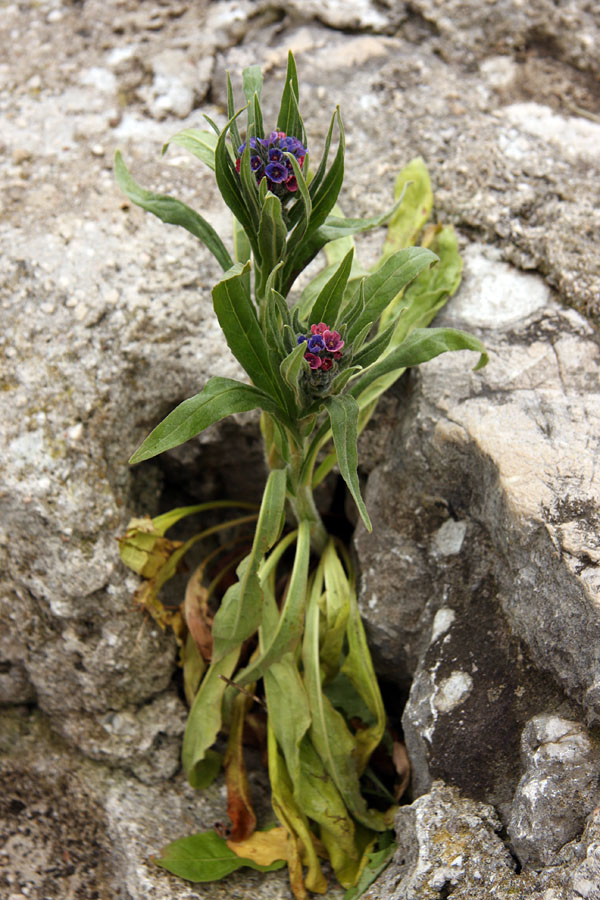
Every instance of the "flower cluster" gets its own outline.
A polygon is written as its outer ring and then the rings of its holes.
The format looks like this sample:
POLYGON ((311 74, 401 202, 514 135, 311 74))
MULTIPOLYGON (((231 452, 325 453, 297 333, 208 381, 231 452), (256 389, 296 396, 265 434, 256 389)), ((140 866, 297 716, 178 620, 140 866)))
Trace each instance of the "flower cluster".
POLYGON ((310 334, 297 336, 298 345, 306 341, 307 351, 304 355, 305 360, 309 363, 311 370, 319 370, 326 372, 332 368, 335 360, 339 360, 342 356, 342 350, 344 342, 338 332, 330 329, 328 325, 322 322, 312 325, 310 334))
MULTIPOLYGON (((268 189, 278 195, 296 192, 298 188, 297 180, 294 174, 292 164, 284 153, 292 153, 302 167, 307 150, 297 138, 288 136, 283 132, 272 132, 263 139, 250 138, 250 147, 253 152, 250 158, 250 165, 258 184, 266 176, 268 189)), ((236 170, 240 172, 241 162, 241 157, 246 147, 246 141, 237 150, 236 170)))

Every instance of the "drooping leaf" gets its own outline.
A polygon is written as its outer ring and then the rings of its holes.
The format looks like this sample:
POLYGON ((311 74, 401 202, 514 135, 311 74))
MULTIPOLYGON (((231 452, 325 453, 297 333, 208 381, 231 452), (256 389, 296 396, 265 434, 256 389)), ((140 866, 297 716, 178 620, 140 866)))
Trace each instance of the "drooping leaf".
POLYGON ((422 158, 418 157, 410 161, 397 176, 394 192, 396 198, 404 196, 403 203, 389 221, 387 238, 383 248, 383 258, 396 251, 415 244, 419 233, 429 218, 433 204, 433 196, 428 171, 422 158))
POLYGON ((343 799, 346 808, 358 822, 375 831, 384 831, 389 826, 385 814, 373 809, 368 809, 360 788, 359 775, 356 765, 356 743, 342 716, 331 704, 322 689, 319 645, 320 617, 319 599, 315 591, 311 591, 307 605, 305 629, 302 651, 303 677, 310 705, 312 719, 310 731, 310 739, 324 766, 343 799))
POLYGON ((282 755, 279 751, 270 718, 267 727, 269 777, 271 788, 271 802, 276 816, 289 835, 287 860, 289 869, 290 884, 296 900, 308 900, 302 868, 303 860, 307 867, 306 884, 309 890, 324 894, 328 884, 320 868, 316 848, 316 840, 310 829, 308 821, 301 804, 295 800, 293 786, 282 755))
POLYGON ((280 825, 264 831, 256 831, 248 838, 242 841, 227 840, 227 844, 240 858, 252 860, 256 863, 263 866, 269 866, 278 861, 284 861, 287 857, 288 831, 280 825))
MULTIPOLYGON (((129 462, 133 464, 149 459, 194 437, 211 425, 232 414, 259 408, 276 416, 282 416, 282 410, 270 396, 258 388, 231 379, 214 376, 207 383, 201 392, 178 405, 150 434, 132 456, 129 462)), ((270 387, 271 383, 266 375, 260 379, 270 387)), ((258 368, 250 359, 250 364, 255 372, 258 368)), ((261 363, 259 378, 264 374, 261 363)), ((241 344, 241 340, 237 340, 236 347, 241 344)), ((232 331, 235 323, 231 324, 232 331)))
POLYGON ((232 826, 229 841, 234 843, 247 840, 256 829, 256 818, 250 796, 250 790, 243 752, 243 732, 246 713, 253 701, 252 697, 239 692, 234 699, 227 746, 224 762, 225 777, 228 797, 227 810, 232 826))
POLYGON ((194 788, 203 788, 212 782, 218 773, 221 758, 211 749, 222 726, 222 709, 223 697, 228 683, 220 676, 230 679, 238 663, 240 647, 226 657, 210 666, 202 681, 189 714, 184 735, 182 753, 182 763, 188 779, 194 788))
POLYGON ((215 166, 215 150, 218 138, 213 131, 205 131, 191 128, 182 130, 169 139, 164 145, 162 149, 162 155, 166 153, 170 145, 173 144, 180 146, 186 149, 203 162, 214 172, 215 166))
POLYGON ((126 166, 119 151, 115 155, 114 171, 116 180, 120 188, 133 203, 152 213, 167 224, 180 225, 204 243, 206 247, 210 250, 225 271, 232 266, 232 259, 216 231, 202 216, 182 202, 170 196, 145 190, 133 179, 126 166))
POLYGON ((195 570, 187 582, 183 606, 185 619, 189 634, 203 659, 210 661, 213 653, 213 642, 212 633, 213 617, 208 604, 208 590, 203 584, 206 568, 204 560, 195 570))
POLYGON ((331 429, 341 475, 344 479, 356 504, 366 528, 371 531, 372 527, 368 513, 360 492, 357 469, 358 461, 357 449, 358 431, 358 406, 352 395, 348 394, 327 397, 324 402, 330 421, 331 429))
POLYGON ((206 664, 204 659, 197 646, 192 634, 188 633, 181 657, 184 679, 184 689, 186 700, 189 706, 192 705, 203 675, 206 670, 206 664))
POLYGON ((153 860, 157 865, 186 880, 197 883, 216 881, 243 867, 248 867, 263 872, 275 871, 285 866, 285 861, 277 860, 268 865, 261 865, 252 859, 239 857, 215 831, 208 831, 177 840, 167 845, 162 852, 162 856, 153 860))
POLYGON ((271 470, 264 492, 251 551, 238 568, 240 579, 238 583, 229 588, 214 619, 212 632, 213 638, 214 659, 219 660, 241 644, 256 631, 260 622, 262 605, 262 593, 258 573, 259 568, 266 553, 278 539, 283 525, 286 493, 286 473, 284 469, 271 470))
POLYGON ((299 524, 294 563, 286 596, 277 627, 270 640, 258 657, 236 676, 237 683, 243 686, 262 676, 272 663, 279 661, 286 653, 295 649, 301 638, 303 626, 310 551, 310 523, 303 519, 299 524))
POLYGON ((322 631, 320 639, 320 661, 326 681, 332 679, 339 670, 350 608, 350 585, 336 551, 334 541, 329 541, 322 556, 324 583, 324 591, 321 597, 320 604, 322 615, 322 631))
POLYGON ((355 736, 356 746, 355 762, 360 776, 364 772, 371 755, 382 739, 385 729, 386 719, 384 706, 371 658, 359 610, 354 587, 348 583, 348 602, 349 614, 346 633, 348 648, 348 652, 340 670, 351 683, 371 714, 372 721, 365 723, 367 727, 357 731, 355 736))
POLYGON ((376 848, 370 852, 365 866, 362 871, 357 884, 349 889, 345 894, 343 900, 358 900, 364 894, 390 862, 393 856, 397 846, 394 840, 394 832, 390 830, 383 833, 380 837, 376 848))

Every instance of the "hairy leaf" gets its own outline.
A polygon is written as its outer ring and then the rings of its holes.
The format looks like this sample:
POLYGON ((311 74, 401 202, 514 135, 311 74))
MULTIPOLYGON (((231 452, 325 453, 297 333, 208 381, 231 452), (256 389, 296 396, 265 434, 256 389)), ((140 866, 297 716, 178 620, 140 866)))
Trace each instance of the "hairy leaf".
POLYGON ((358 461, 357 450, 358 430, 358 405, 350 394, 326 397, 324 404, 329 415, 331 429, 341 475, 344 479, 356 504, 366 528, 371 531, 372 527, 368 513, 360 492, 357 469, 358 461))
POLYGON ((181 201, 167 195, 155 193, 144 189, 133 179, 126 166, 119 151, 115 155, 114 171, 116 180, 120 188, 133 203, 150 212, 166 223, 181 226, 203 242, 207 248, 211 251, 224 270, 229 269, 233 263, 229 253, 214 228, 200 215, 181 201))
POLYGON ((182 130, 176 134, 163 146, 162 151, 163 156, 167 151, 169 146, 173 144, 183 147, 189 151, 203 162, 214 172, 215 166, 215 150, 218 138, 213 131, 203 131, 191 128, 182 130))
MULTIPOLYGON (((134 464, 153 457, 181 444, 195 436, 211 425, 232 414, 259 408, 276 416, 282 416, 282 410, 269 395, 255 387, 231 379, 214 376, 207 383, 200 393, 180 404, 155 428, 131 457, 130 464, 134 464)), ((265 376, 262 381, 270 386, 269 380, 265 376)))

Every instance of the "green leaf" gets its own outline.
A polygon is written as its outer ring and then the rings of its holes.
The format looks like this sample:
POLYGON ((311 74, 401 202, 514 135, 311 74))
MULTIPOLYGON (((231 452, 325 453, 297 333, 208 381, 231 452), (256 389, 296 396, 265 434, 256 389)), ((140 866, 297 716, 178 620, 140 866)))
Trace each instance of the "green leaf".
POLYGON ((350 393, 355 397, 359 396, 380 377, 393 373, 399 378, 405 368, 418 365, 448 351, 471 350, 480 353, 480 358, 474 370, 481 369, 489 360, 484 345, 475 337, 464 332, 448 328, 427 328, 423 329, 414 329, 402 343, 369 368, 350 388, 350 393))
POLYGON ((366 528, 371 531, 372 527, 368 513, 360 492, 357 469, 358 460, 357 453, 357 442, 358 406, 352 395, 347 394, 327 397, 324 402, 329 416, 335 449, 341 474, 345 481, 356 504, 366 528))
POLYGON ((200 215, 182 202, 170 196, 151 192, 144 189, 133 179, 126 166, 119 151, 115 155, 114 171, 116 180, 120 188, 133 203, 150 212, 166 223, 181 226, 203 242, 212 253, 224 270, 229 269, 233 262, 228 252, 214 228, 200 215))
POLYGON ((220 325, 225 335, 228 345, 255 385, 286 408, 288 399, 285 394, 279 378, 273 371, 270 360, 269 348, 260 327, 245 279, 249 269, 249 263, 242 267, 238 264, 230 269, 225 278, 213 288, 213 305, 220 325))
POLYGON ((217 661, 225 656, 255 632, 260 624, 262 604, 262 593, 258 575, 258 570, 267 552, 278 539, 283 525, 286 494, 286 469, 271 470, 264 492, 251 551, 239 566, 240 581, 228 590, 214 619, 213 628, 213 660, 217 661))
POLYGON ((251 248, 245 231, 237 219, 233 217, 233 245, 235 262, 243 265, 250 260, 251 254, 251 248))
POLYGON ((308 598, 302 655, 304 680, 312 716, 310 739, 324 766, 342 797, 348 811, 363 825, 376 831, 385 831, 389 826, 383 813, 368 808, 362 795, 355 761, 356 743, 341 714, 337 712, 323 692, 321 681, 320 638, 321 624, 320 619, 319 590, 312 590, 308 598))
POLYGON ((348 619, 346 633, 348 652, 340 671, 346 676, 370 712, 373 721, 368 722, 367 727, 356 732, 356 755, 355 759, 358 772, 361 776, 369 761, 371 755, 381 741, 385 730, 386 718, 384 706, 374 669, 353 586, 349 585, 348 598, 348 619))
POLYGON ((399 292, 423 270, 438 259, 430 250, 419 247, 415 248, 411 247, 397 252, 388 257, 382 266, 364 280, 364 293, 365 305, 362 312, 349 328, 347 334, 347 340, 351 343, 366 324, 370 322, 376 322, 384 310, 394 299, 399 292))
POLYGON ((263 78, 260 65, 253 65, 243 69, 242 74, 242 79, 243 91, 247 101, 252 102, 255 92, 258 96, 259 100, 262 92, 263 78))
MULTIPOLYGON (((229 71, 226 72, 227 90, 227 114, 230 121, 230 131, 232 139, 234 143, 235 151, 242 143, 236 119, 234 94, 229 72, 229 71)), ((221 133, 217 129, 217 134, 221 133)))
POLYGON ((215 168, 215 150, 218 138, 213 132, 197 130, 198 129, 184 129, 176 134, 163 146, 162 151, 163 156, 167 151, 169 146, 173 144, 180 146, 188 150, 208 166, 213 172, 215 168))
POLYGON ((292 652, 284 655, 265 672, 264 679, 269 718, 278 742, 283 751, 289 773, 293 783, 298 784, 300 765, 300 744, 311 724, 311 716, 305 689, 292 652))
POLYGON ((232 653, 210 666, 203 678, 188 717, 184 734, 182 753, 182 763, 188 779, 194 788, 206 787, 214 778, 218 771, 215 751, 210 749, 214 743, 222 726, 222 714, 223 696, 228 686, 226 679, 230 679, 238 663, 240 652, 239 646, 232 653))
POLYGON ((393 338, 393 345, 399 344, 414 327, 426 327, 459 287, 462 274, 462 262, 454 229, 450 226, 437 226, 428 247, 438 255, 439 261, 428 269, 423 270, 397 299, 385 310, 380 324, 398 320, 401 311, 402 315, 393 338))
POLYGON ((287 234, 287 229, 283 220, 281 202, 278 197, 269 192, 266 197, 260 215, 260 222, 258 232, 258 246, 260 257, 261 274, 266 278, 282 259, 285 251, 287 234))
POLYGON ((400 205, 401 199, 392 208, 381 215, 376 217, 361 219, 352 219, 332 216, 328 216, 323 224, 313 232, 310 233, 296 250, 293 259, 290 259, 286 267, 285 293, 287 293, 297 276, 312 260, 325 245, 340 238, 354 235, 383 225, 400 205))
POLYGON ((301 244, 308 229, 312 210, 312 204, 308 188, 302 171, 294 155, 286 152, 284 155, 289 161, 292 166, 298 185, 298 194, 297 207, 300 211, 296 224, 288 239, 287 245, 286 256, 293 256, 295 248, 301 244))
POLYGON ((267 866, 260 865, 249 859, 242 858, 229 848, 225 840, 213 831, 209 831, 192 835, 172 842, 163 849, 162 856, 153 860, 158 865, 172 873, 188 881, 198 883, 216 881, 243 867, 248 867, 261 872, 269 872, 283 868, 286 864, 286 860, 278 860, 267 866))
POLYGON ((297 100, 299 96, 299 90, 297 74, 295 62, 292 52, 289 51, 288 56, 286 78, 281 100, 280 108, 277 120, 277 131, 281 131, 290 136, 294 136, 300 139, 298 118, 297 113, 297 100))
POLYGON ((274 662, 278 662, 285 654, 295 649, 301 639, 303 627, 310 552, 310 523, 304 519, 299 525, 294 563, 284 603, 277 626, 269 642, 256 660, 251 663, 240 673, 236 676, 236 683, 243 686, 261 677, 274 662))
POLYGON ((309 321, 316 323, 325 322, 333 329, 338 323, 338 315, 344 297, 344 293, 352 267, 354 249, 351 248, 330 278, 323 287, 316 299, 314 304, 308 315, 309 321))
POLYGON ((419 232, 425 224, 430 216, 433 204, 433 196, 428 171, 422 158, 418 157, 410 161, 406 167, 401 171, 396 180, 394 192, 396 199, 404 194, 404 200, 402 204, 392 217, 388 225, 388 234, 383 250, 383 255, 387 256, 396 251, 415 244, 419 232))
POLYGON ((341 117, 338 108, 336 114, 339 132, 339 139, 337 151, 333 163, 320 184, 311 192, 312 210, 308 230, 309 235, 322 225, 336 203, 343 182, 344 170, 345 136, 341 117))
MULTIPOLYGON (((396 323, 392 323, 388 328, 384 329, 378 334, 361 349, 353 355, 352 362, 357 365, 366 368, 378 360, 381 355, 385 352, 396 330, 396 323)), ((358 339, 354 341, 354 348, 358 342, 358 339)))
POLYGON ((242 189, 241 179, 236 170, 235 165, 227 148, 226 140, 229 129, 237 142, 239 134, 235 137, 233 127, 237 118, 243 111, 243 108, 232 116, 219 136, 215 150, 215 174, 218 187, 224 201, 245 230, 254 252, 256 253, 255 239, 256 229, 254 225, 251 212, 248 208, 242 189))
POLYGON ((326 680, 332 679, 338 672, 342 656, 342 652, 350 609, 350 584, 337 554, 334 543, 330 540, 322 556, 324 581, 325 589, 320 601, 323 623, 320 638, 320 661, 326 680))
POLYGON ((231 379, 215 376, 210 379, 200 393, 182 402, 155 428, 129 460, 131 465, 153 457, 181 444, 197 435, 211 425, 230 415, 258 408, 277 416, 282 416, 282 411, 272 398, 257 388, 231 379))
POLYGON ((377 849, 369 853, 366 864, 362 871, 357 884, 349 889, 345 894, 343 900, 356 900, 365 894, 367 890, 376 879, 387 866, 391 860, 395 852, 397 845, 394 840, 394 832, 390 830, 385 832, 380 836, 377 849))
POLYGON ((304 358, 306 347, 305 342, 296 346, 285 358, 281 363, 280 367, 281 375, 290 386, 294 392, 299 407, 303 407, 304 393, 301 387, 300 380, 303 373, 308 370, 308 365, 304 358))

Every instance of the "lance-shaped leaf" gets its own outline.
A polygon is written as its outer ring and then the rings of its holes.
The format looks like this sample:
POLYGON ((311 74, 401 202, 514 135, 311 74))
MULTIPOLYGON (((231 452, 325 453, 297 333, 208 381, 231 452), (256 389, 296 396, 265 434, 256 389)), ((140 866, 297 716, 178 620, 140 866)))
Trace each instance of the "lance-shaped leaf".
POLYGON ((266 196, 260 215, 260 222, 258 232, 258 245, 260 256, 261 271, 267 277, 282 259, 285 250, 287 235, 287 229, 283 220, 281 202, 278 197, 269 192, 266 196))
POLYGON ((372 527, 368 513, 360 492, 357 469, 358 461, 357 450, 358 430, 357 432, 359 410, 355 399, 349 394, 326 397, 324 403, 329 415, 332 434, 340 471, 356 504, 366 528, 371 531, 372 527))
POLYGON ((237 683, 243 686, 262 677, 271 664, 278 661, 287 653, 295 649, 301 638, 303 626, 310 551, 310 522, 303 520, 299 524, 294 563, 284 603, 277 627, 260 655, 236 676, 237 683))
POLYGON ((277 541, 283 524, 286 493, 286 473, 284 469, 271 470, 265 489, 253 541, 252 550, 239 567, 240 581, 228 590, 214 619, 213 628, 214 660, 222 658, 254 633, 258 627, 261 618, 262 594, 258 573, 259 568, 267 552, 277 541))
POLYGON ((308 231, 309 235, 322 225, 336 203, 343 182, 344 170, 345 136, 339 108, 336 111, 339 134, 338 148, 333 163, 321 182, 311 193, 312 209, 308 231))
POLYGON ((133 203, 150 212, 166 223, 181 226, 203 242, 215 257, 224 270, 230 269, 232 263, 231 257, 214 228, 199 214, 182 202, 170 196, 145 190, 133 179, 126 166, 119 151, 116 151, 114 165, 115 177, 120 188, 133 203))
MULTIPOLYGON (((381 331, 374 339, 370 341, 361 349, 353 355, 352 362, 364 369, 376 362, 385 351, 389 345, 395 333, 397 323, 393 323, 381 331)), ((353 344, 355 350, 358 340, 355 340, 353 344)))
POLYGON ((390 306, 385 310, 381 320, 381 325, 394 321, 398 323, 392 342, 394 346, 402 342, 409 332, 416 327, 426 327, 459 287, 462 274, 462 262, 454 229, 450 226, 436 226, 428 247, 439 256, 439 262, 422 272, 390 306))
POLYGON ((241 110, 232 116, 219 136, 215 150, 215 173, 217 184, 224 201, 245 230, 254 251, 256 252, 255 229, 251 212, 248 207, 242 190, 241 181, 227 147, 227 134, 243 110, 241 110))
POLYGON ((299 90, 297 72, 293 55, 290 50, 288 54, 286 77, 277 121, 277 131, 283 132, 289 136, 294 136, 301 139, 301 131, 297 109, 297 103, 299 95, 299 90))
POLYGON ((319 599, 312 590, 307 602, 305 629, 302 653, 304 680, 309 700, 312 718, 310 739, 327 772, 330 776, 344 801, 347 810, 366 827, 378 831, 386 830, 390 824, 381 812, 368 808, 361 791, 356 763, 356 743, 341 714, 337 712, 323 692, 321 680, 320 648, 319 644, 320 622, 319 599))
POLYGON ((343 900, 357 900, 364 895, 371 885, 391 861, 397 846, 394 840, 394 832, 390 830, 381 834, 377 847, 369 852, 366 863, 361 872, 358 882, 345 893, 343 900))
POLYGON ((265 672, 264 681, 270 720, 279 745, 282 749, 293 784, 298 784, 300 767, 300 744, 310 726, 311 716, 305 689, 292 652, 283 656, 279 662, 275 663, 265 672))
POLYGON ((383 376, 398 372, 398 377, 405 368, 418 365, 448 351, 469 350, 480 353, 480 358, 474 370, 481 369, 489 360, 484 345, 474 336, 458 330, 447 328, 426 328, 424 329, 414 329, 403 342, 364 372, 350 388, 350 393, 355 397, 359 397, 370 385, 383 376))
POLYGON ((325 590, 320 599, 320 606, 322 614, 323 628, 320 644, 320 659, 324 674, 327 680, 332 679, 338 672, 342 656, 342 652, 350 610, 351 587, 335 549, 334 543, 330 540, 322 557, 324 582, 325 590))
POLYGON ((230 679, 238 663, 240 647, 226 657, 210 666, 202 681, 189 714, 184 735, 182 753, 182 761, 186 775, 192 786, 196 788, 203 788, 212 782, 218 773, 220 762, 220 755, 210 749, 214 743, 222 726, 222 712, 223 696, 228 685, 222 677, 230 679))
POLYGON ((289 394, 286 398, 283 385, 271 366, 269 348, 260 327, 246 283, 246 277, 249 270, 249 263, 242 267, 237 263, 213 289, 213 301, 214 309, 231 351, 243 367, 255 385, 279 403, 285 410, 289 394))
POLYGON ((325 322, 333 329, 338 323, 338 314, 343 300, 346 287, 353 263, 354 249, 351 248, 339 265, 331 277, 322 288, 310 310, 307 314, 308 321, 316 323, 325 322))
POLYGON ((255 92, 260 100, 261 92, 262 92, 263 78, 260 65, 253 65, 243 69, 242 74, 242 81, 243 89, 246 100, 250 102, 253 99, 255 92))
POLYGON ((281 375, 290 386, 294 392, 298 404, 301 408, 303 404, 303 393, 301 387, 300 380, 302 375, 309 368, 304 358, 306 350, 306 344, 304 342, 295 346, 293 350, 289 353, 281 363, 280 367, 281 375))
POLYGON ((379 216, 368 218, 354 219, 332 216, 328 216, 323 224, 313 232, 309 234, 296 249, 286 265, 284 282, 286 286, 284 293, 288 292, 296 277, 312 260, 325 245, 340 238, 354 235, 380 226, 386 223, 402 201, 398 200, 391 209, 379 216))
POLYGON ((241 858, 228 846, 227 842, 214 831, 208 831, 177 840, 169 844, 163 849, 161 857, 152 859, 155 863, 173 874, 191 882, 199 883, 216 881, 243 867, 247 867, 263 872, 268 872, 283 868, 286 864, 284 860, 278 860, 268 865, 261 865, 250 858, 241 858))
POLYGON ((234 258, 236 263, 246 264, 251 256, 251 248, 246 233, 243 228, 235 217, 233 217, 233 240, 234 258))
POLYGON ((384 257, 396 251, 416 243, 418 235, 430 216, 433 204, 433 195, 428 171, 422 158, 418 157, 410 161, 399 174, 396 180, 394 191, 395 199, 404 196, 404 200, 401 206, 394 214, 388 224, 388 232, 383 251, 384 257))
POLYGON ((348 652, 341 669, 365 704, 374 720, 365 728, 358 731, 355 736, 356 744, 356 764, 359 775, 363 773, 373 752, 381 741, 385 730, 386 717, 383 702, 374 670, 353 586, 348 583, 348 609, 349 613, 347 631, 348 652))
POLYGON ((203 162, 214 172, 215 166, 215 150, 218 138, 213 131, 207 131, 189 128, 182 130, 173 136, 168 142, 163 145, 162 154, 166 153, 170 145, 173 144, 180 146, 186 149, 203 162))
POLYGON ((308 229, 312 210, 312 203, 307 185, 302 171, 294 155, 286 152, 284 155, 291 165, 295 175, 298 187, 298 198, 294 209, 299 211, 295 219, 295 225, 287 241, 286 256, 293 256, 296 248, 301 245, 308 229))
POLYGON ((438 259, 431 251, 421 247, 411 247, 394 253, 386 260, 382 266, 364 280, 364 295, 365 305, 363 311, 348 329, 347 338, 350 344, 366 324, 377 321, 384 310, 393 300, 399 292, 423 270, 438 259))
POLYGON ((307 867, 306 886, 309 890, 321 893, 326 892, 327 884, 320 867, 315 846, 317 842, 310 829, 308 821, 300 803, 295 800, 293 786, 282 755, 279 751, 270 718, 267 723, 269 777, 271 789, 271 801, 275 814, 289 835, 288 853, 287 857, 289 869, 290 884, 296 900, 308 900, 302 868, 303 859, 307 867))
POLYGON ((232 414, 259 408, 275 416, 281 417, 284 413, 271 397, 257 388, 231 379, 214 376, 207 383, 200 393, 178 405, 150 434, 128 461, 132 464, 151 458, 192 438, 211 425, 232 414))
POLYGON ((229 840, 233 842, 243 841, 250 837, 256 828, 256 817, 252 805, 246 767, 243 754, 243 734, 245 717, 249 707, 253 701, 252 697, 240 692, 233 700, 233 707, 226 754, 224 760, 224 766, 228 800, 227 811, 232 824, 229 840))
MULTIPOLYGON (((230 125, 230 134, 236 151, 242 142, 239 132, 237 121, 237 116, 235 110, 235 103, 234 94, 229 71, 226 72, 227 92, 227 114, 230 125)), ((219 129, 216 130, 217 135, 221 135, 219 129)))

